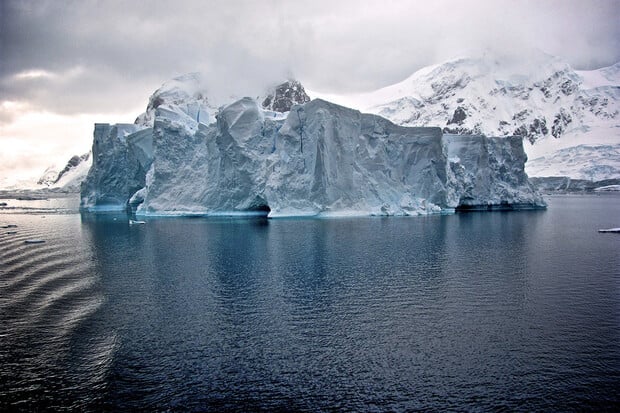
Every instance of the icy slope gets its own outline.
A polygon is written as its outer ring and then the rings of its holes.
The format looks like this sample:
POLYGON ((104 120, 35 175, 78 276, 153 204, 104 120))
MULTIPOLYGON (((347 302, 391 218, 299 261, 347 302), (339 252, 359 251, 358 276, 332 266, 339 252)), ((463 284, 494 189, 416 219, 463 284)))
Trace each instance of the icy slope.
MULTIPOLYGON (((569 140, 572 146, 587 144, 601 145, 620 144, 620 64, 592 71, 576 71, 560 59, 540 53, 523 62, 509 62, 489 56, 459 59, 422 69, 400 83, 370 93, 346 96, 313 94, 327 97, 333 101, 383 116, 400 125, 413 126, 439 126, 445 133, 476 134, 491 136, 521 135, 527 139, 526 150, 530 159, 546 156, 549 162, 560 160, 552 155, 557 150, 567 148, 569 140)), ((620 161, 618 157, 605 157, 601 155, 591 159, 580 157, 581 168, 588 169, 600 161, 616 163, 620 161)), ((526 170, 531 173, 549 173, 558 168, 551 164, 547 171, 538 167, 526 170)), ((609 163, 609 172, 615 168, 609 163)))
POLYGON ((198 73, 189 73, 166 82, 151 95, 145 112, 137 117, 134 124, 144 127, 152 127, 155 116, 155 111, 159 108, 173 112, 181 116, 186 116, 193 119, 197 122, 201 121, 208 124, 214 121, 214 115, 220 102, 213 101, 207 98, 209 91, 206 80, 202 74, 198 73))
POLYGON ((153 125, 96 125, 93 149, 93 166, 82 189, 82 209, 90 210, 135 208, 138 215, 268 214, 272 216, 333 215, 405 215, 449 211, 457 207, 503 208, 544 206, 544 202, 529 182, 523 170, 525 156, 520 138, 486 138, 478 136, 445 136, 439 128, 402 127, 376 115, 366 114, 321 100, 293 106, 290 111, 279 116, 261 107, 264 99, 243 98, 219 109, 215 117, 216 122, 208 124, 184 109, 190 102, 180 99, 180 106, 170 101, 152 108, 153 125))

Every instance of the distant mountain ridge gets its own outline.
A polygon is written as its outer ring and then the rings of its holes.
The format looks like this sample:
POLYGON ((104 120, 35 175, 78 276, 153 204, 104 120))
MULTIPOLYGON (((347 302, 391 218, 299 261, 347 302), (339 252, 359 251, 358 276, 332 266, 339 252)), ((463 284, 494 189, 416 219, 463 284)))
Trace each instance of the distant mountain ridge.
POLYGON ((79 192, 81 183, 85 178, 92 163, 91 154, 92 153, 88 152, 82 155, 75 155, 71 157, 65 166, 61 169, 56 166, 49 166, 37 182, 38 188, 48 188, 57 190, 62 192, 73 193, 79 192))

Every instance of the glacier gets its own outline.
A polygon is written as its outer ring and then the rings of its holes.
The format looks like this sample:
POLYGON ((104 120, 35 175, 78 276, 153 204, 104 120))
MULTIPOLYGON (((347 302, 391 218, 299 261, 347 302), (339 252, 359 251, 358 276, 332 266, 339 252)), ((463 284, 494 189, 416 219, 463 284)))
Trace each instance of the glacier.
POLYGON ((526 159, 521 137, 489 137, 445 134, 440 128, 400 126, 378 115, 368 114, 319 99, 310 101, 299 82, 289 81, 288 86, 273 88, 275 95, 236 99, 229 104, 217 106, 207 98, 208 93, 187 86, 187 78, 170 83, 151 97, 146 113, 139 116, 135 124, 96 124, 94 133, 92 165, 81 191, 81 209, 87 211, 130 210, 138 216, 238 215, 289 216, 412 215, 452 212, 456 209, 489 209, 544 208, 546 203, 523 171, 526 159))

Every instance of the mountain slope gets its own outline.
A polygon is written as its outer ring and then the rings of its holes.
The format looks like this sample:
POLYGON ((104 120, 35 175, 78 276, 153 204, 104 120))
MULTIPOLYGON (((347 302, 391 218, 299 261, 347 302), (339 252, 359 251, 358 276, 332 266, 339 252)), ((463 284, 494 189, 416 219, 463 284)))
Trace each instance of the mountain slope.
POLYGON ((76 155, 72 157, 62 169, 56 166, 49 166, 38 180, 36 189, 47 188, 60 192, 75 193, 79 192, 81 183, 85 178, 92 164, 91 154, 89 152, 80 156, 76 155))
MULTIPOLYGON (((483 134, 489 136, 521 135, 527 140, 526 150, 530 159, 546 157, 550 167, 546 171, 540 163, 531 171, 537 174, 555 173, 557 169, 552 163, 560 159, 553 156, 555 151, 584 144, 596 145, 605 152, 605 145, 620 144, 620 64, 592 71, 576 71, 560 59, 540 53, 524 62, 509 62, 491 57, 458 59, 419 70, 402 82, 369 93, 345 96, 327 95, 323 97, 383 116, 398 124, 408 126, 439 126, 447 133, 470 134, 483 134)), ((586 170, 596 162, 620 162, 615 156, 610 157, 596 156, 592 158, 581 156, 578 160, 586 170)), ((615 166, 609 164, 608 174, 601 172, 606 177, 617 177, 615 166)))

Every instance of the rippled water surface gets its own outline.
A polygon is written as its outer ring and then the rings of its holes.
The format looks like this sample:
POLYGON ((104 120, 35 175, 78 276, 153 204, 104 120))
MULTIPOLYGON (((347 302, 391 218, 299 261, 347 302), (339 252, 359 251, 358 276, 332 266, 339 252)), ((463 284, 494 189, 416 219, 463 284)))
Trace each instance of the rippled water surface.
POLYGON ((596 229, 620 226, 620 196, 554 196, 547 211, 504 213, 474 213, 414 218, 325 219, 321 220, 161 219, 130 227, 125 216, 54 213, 3 210, 0 223, 18 226, 0 229, 0 410, 72 409, 79 410, 312 411, 499 410, 550 411, 617 409, 620 405, 620 234, 598 234, 596 229), (25 244, 27 239, 44 239, 44 244, 25 244))

